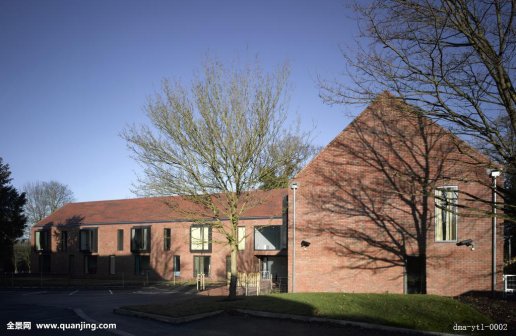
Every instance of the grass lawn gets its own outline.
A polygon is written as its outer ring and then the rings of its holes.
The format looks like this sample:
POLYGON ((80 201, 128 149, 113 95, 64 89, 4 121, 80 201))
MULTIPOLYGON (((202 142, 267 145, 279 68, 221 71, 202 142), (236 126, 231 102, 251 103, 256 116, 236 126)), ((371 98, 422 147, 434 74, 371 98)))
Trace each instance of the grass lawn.
POLYGON ((294 294, 281 294, 253 297, 242 297, 235 301, 226 301, 224 297, 198 297, 175 304, 167 305, 144 305, 120 307, 125 309, 175 317, 183 316, 219 310, 241 309, 320 317, 365 322, 420 330, 435 331, 453 333, 454 324, 462 325, 493 324, 492 320, 471 307, 450 298, 430 295, 365 294, 333 293, 296 293, 294 294))

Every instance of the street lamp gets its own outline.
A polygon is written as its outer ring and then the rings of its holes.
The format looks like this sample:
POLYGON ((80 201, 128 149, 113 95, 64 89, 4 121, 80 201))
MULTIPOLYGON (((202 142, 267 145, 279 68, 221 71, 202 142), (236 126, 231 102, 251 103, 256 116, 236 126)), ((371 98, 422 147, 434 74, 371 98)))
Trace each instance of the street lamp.
POLYGON ((497 217, 496 218, 497 210, 496 206, 497 200, 497 189, 496 178, 501 175, 501 171, 497 170, 491 170, 490 175, 493 181, 492 206, 492 295, 495 296, 496 294, 496 245, 497 239, 496 235, 497 217))
POLYGON ((293 294, 295 291, 295 268, 296 246, 296 192, 298 188, 298 186, 297 182, 293 182, 290 186, 293 191, 293 234, 292 238, 293 240, 292 244, 293 248, 292 255, 292 279, 291 290, 293 294))

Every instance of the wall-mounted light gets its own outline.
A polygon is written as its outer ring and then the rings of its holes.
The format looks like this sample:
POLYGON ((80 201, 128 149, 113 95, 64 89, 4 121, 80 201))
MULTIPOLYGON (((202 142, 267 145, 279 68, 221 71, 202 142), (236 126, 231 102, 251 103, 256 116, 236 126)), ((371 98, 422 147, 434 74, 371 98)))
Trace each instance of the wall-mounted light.
POLYGON ((475 250, 475 246, 473 240, 471 239, 465 239, 467 240, 463 240, 455 244, 458 246, 463 246, 470 247, 471 251, 473 251, 475 250))
POLYGON ((309 247, 311 243, 307 241, 303 240, 301 242, 301 247, 305 250, 309 247))

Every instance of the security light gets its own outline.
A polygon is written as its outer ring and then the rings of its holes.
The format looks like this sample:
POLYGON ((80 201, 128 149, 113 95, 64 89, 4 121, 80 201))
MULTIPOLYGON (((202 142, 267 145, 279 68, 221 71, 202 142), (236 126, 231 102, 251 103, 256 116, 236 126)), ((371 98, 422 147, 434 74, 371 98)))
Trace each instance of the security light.
POLYGON ((294 190, 298 189, 298 185, 297 182, 292 182, 290 186, 292 190, 294 190))
POLYGON ((491 177, 495 178, 501 175, 501 171, 497 170, 491 170, 490 175, 491 177))
POLYGON ((307 241, 303 240, 301 242, 301 247, 305 248, 305 249, 310 246, 311 243, 307 241))
POLYGON ((469 248, 473 251, 475 250, 475 246, 473 240, 471 239, 467 239, 456 243, 457 246, 462 246, 471 247, 469 248))

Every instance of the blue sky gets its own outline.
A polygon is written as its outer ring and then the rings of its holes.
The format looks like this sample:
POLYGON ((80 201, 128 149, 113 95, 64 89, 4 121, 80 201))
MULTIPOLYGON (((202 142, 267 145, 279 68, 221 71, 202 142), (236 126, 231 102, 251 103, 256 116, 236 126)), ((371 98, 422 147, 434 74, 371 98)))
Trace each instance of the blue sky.
POLYGON ((83 201, 134 197, 130 190, 140 168, 130 157, 124 141, 118 134, 129 124, 145 122, 143 106, 147 97, 158 91, 163 78, 177 79, 188 83, 208 54, 228 63, 236 59, 253 60, 257 54, 267 72, 287 61, 291 67, 291 91, 289 113, 300 116, 303 128, 309 129, 316 125, 314 144, 324 146, 351 121, 344 114, 344 107, 325 106, 318 96, 317 77, 333 78, 345 69, 339 47, 351 44, 357 33, 349 3, 343 0, 303 1, 38 1, 0 0, 0 156, 10 165, 14 185, 20 189, 26 182, 55 180, 69 185, 78 201, 83 201))

